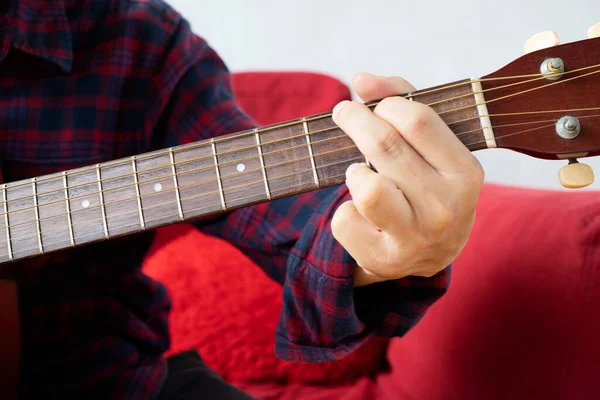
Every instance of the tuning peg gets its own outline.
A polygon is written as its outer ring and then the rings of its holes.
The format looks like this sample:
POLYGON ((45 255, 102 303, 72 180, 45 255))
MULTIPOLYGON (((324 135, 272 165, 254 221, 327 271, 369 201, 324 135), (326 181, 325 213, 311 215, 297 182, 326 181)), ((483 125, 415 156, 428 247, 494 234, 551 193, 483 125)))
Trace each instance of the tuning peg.
POLYGON ((580 163, 575 159, 570 159, 569 164, 561 168, 558 174, 561 185, 566 188, 580 188, 588 186, 594 182, 594 173, 590 166, 580 163))
POLYGON ((526 42, 524 46, 524 50, 525 54, 526 54, 542 49, 555 46, 560 43, 558 36, 555 31, 544 31, 536 34, 529 38, 526 42))
POLYGON ((588 38, 595 38, 600 37, 600 23, 596 23, 596 24, 591 26, 589 29, 587 34, 588 38))

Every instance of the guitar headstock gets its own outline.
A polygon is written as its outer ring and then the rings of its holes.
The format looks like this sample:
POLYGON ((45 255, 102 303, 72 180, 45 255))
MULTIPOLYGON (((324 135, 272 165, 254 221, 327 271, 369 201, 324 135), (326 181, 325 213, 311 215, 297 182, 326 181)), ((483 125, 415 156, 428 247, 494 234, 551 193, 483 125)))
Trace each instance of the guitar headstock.
POLYGON ((496 72, 482 78, 482 86, 496 141, 498 147, 510 149, 540 158, 549 159, 572 159, 600 155, 600 38, 594 38, 547 48, 524 55, 496 72))

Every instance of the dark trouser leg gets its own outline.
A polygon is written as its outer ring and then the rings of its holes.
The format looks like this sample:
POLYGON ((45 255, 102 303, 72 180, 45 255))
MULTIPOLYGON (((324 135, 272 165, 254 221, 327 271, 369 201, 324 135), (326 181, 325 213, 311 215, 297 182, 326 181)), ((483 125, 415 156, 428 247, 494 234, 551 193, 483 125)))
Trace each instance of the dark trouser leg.
POLYGON ((194 350, 190 350, 167 358, 168 366, 168 374, 162 389, 157 399, 158 400, 256 400, 249 395, 244 393, 226 382, 214 371, 209 368, 202 360, 198 353, 194 350))

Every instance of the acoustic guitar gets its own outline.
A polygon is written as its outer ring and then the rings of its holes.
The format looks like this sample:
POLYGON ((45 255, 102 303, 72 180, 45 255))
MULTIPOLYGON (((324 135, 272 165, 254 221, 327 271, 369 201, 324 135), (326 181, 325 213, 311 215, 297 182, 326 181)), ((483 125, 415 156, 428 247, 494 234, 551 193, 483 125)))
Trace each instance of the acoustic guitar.
MULTIPOLYGON (((14 270, 15 261, 42 256, 56 251, 223 212, 344 182, 345 170, 353 162, 367 161, 353 143, 333 122, 329 112, 265 127, 95 165, 0 185, 0 270, 14 270)), ((427 104, 435 110, 465 146, 472 151, 494 148, 509 149, 543 159, 565 160, 568 164, 559 171, 559 178, 564 187, 575 188, 589 185, 594 179, 592 169, 576 160, 600 154, 600 37, 531 52, 484 78, 472 78, 405 94, 405 98, 427 104)), ((0 389, 3 399, 16 398, 19 373, 20 344, 19 339, 18 279, 6 279, 0 283, 0 389)), ((368 104, 373 109, 377 102, 368 104)))

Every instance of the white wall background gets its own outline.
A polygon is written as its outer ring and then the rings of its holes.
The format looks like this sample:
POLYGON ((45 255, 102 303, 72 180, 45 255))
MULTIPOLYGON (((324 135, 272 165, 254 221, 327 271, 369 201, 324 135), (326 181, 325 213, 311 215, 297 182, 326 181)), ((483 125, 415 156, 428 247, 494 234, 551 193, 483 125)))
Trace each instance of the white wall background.
MULTIPOLYGON (((349 83, 356 72, 363 71, 384 75, 398 75, 408 78, 418 89, 474 76, 482 76, 492 72, 522 54, 524 41, 534 33, 544 30, 557 30, 562 43, 585 38, 588 27, 600 20, 600 0, 459 0, 455 1, 435 0, 304 0, 300 1, 264 0, 166 0, 191 22, 195 32, 205 37, 221 55, 232 70, 309 70, 327 73, 349 83)), ((484 166, 487 181, 535 187, 558 188, 557 171, 566 162, 537 160, 505 150, 487 150, 475 153, 484 166)), ((590 189, 600 189, 600 158, 584 160, 596 171, 597 181, 590 189)))

